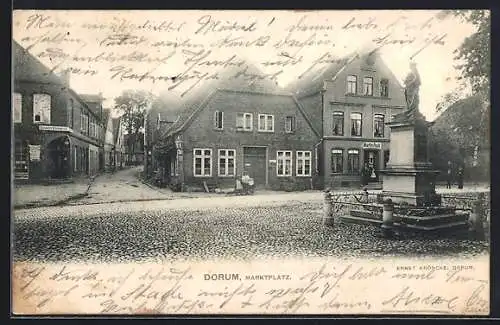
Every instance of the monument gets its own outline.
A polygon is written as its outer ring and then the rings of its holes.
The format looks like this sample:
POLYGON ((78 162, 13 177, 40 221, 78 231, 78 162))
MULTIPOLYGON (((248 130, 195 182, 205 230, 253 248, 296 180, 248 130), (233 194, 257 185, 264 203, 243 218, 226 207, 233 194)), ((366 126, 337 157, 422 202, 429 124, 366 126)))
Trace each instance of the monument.
POLYGON ((410 62, 410 72, 405 80, 405 93, 407 108, 404 112, 396 115, 392 121, 387 123, 391 129, 390 136, 390 157, 386 169, 382 170, 383 180, 382 193, 377 195, 377 202, 364 204, 359 208, 350 209, 349 215, 341 217, 341 221, 381 225, 384 234, 390 234, 393 228, 405 231, 468 230, 468 213, 461 211, 452 206, 442 206, 441 201, 441 196, 436 193, 435 188, 436 178, 439 172, 433 169, 429 159, 428 129, 432 123, 426 121, 425 117, 419 112, 419 87, 421 81, 415 63, 410 62))
POLYGON ((419 112, 419 95, 420 77, 416 67, 416 63, 410 62, 410 72, 405 80, 405 94, 407 106, 407 110, 399 114, 388 124, 391 130, 390 135, 390 157, 386 169, 381 171, 383 178, 383 190, 382 194, 385 199, 389 198, 395 203, 406 203, 416 206, 433 206, 441 204, 441 197, 435 193, 435 182, 438 172, 432 168, 429 158, 428 129, 432 123, 426 121, 424 116, 419 112))

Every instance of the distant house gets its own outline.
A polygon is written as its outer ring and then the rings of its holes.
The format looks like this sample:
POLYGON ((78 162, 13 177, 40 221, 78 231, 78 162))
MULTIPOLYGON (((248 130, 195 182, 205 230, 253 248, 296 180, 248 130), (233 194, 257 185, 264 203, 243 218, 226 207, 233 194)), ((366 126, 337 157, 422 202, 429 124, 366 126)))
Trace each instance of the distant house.
MULTIPOLYGON (((180 112, 174 122, 163 130, 160 115, 157 127, 159 132, 157 141, 153 147, 153 154, 161 171, 162 181, 170 186, 182 190, 189 188, 204 188, 205 186, 234 187, 237 180, 245 173, 254 179, 257 187, 281 190, 301 190, 314 188, 317 182, 316 153, 315 149, 319 139, 319 134, 314 128, 300 105, 290 93, 282 90, 274 83, 267 79, 253 78, 234 78, 238 69, 228 69, 221 72, 219 80, 208 82, 190 93, 182 102, 180 112)), ((249 63, 246 72, 249 76, 259 76, 263 73, 249 63)))
POLYGON ((319 65, 306 72, 286 88, 294 94, 315 127, 321 133, 321 142, 318 146, 320 163, 319 170, 324 187, 346 187, 359 186, 361 179, 361 169, 365 164, 371 169, 370 184, 375 188, 381 186, 380 170, 384 168, 389 158, 389 137, 390 129, 386 124, 392 117, 405 109, 406 105, 403 87, 376 51, 369 53, 355 53, 342 58, 329 58, 329 63, 319 65))
POLYGON ((113 119, 111 116, 111 109, 103 109, 103 119, 105 127, 104 140, 103 147, 104 169, 106 171, 110 171, 114 169, 115 163, 115 157, 114 153, 115 149, 115 139, 113 123, 113 119))
POLYGON ((14 127, 13 159, 14 163, 14 182, 40 182, 50 180, 66 180, 77 176, 86 175, 91 176, 96 174, 99 169, 99 156, 101 125, 101 117, 97 110, 92 109, 82 97, 70 88, 70 78, 69 73, 63 73, 59 76, 55 74, 13 39, 12 46, 13 70, 12 116, 14 127))
POLYGON ((112 119, 113 130, 114 140, 114 162, 116 168, 123 168, 125 161, 125 143, 123 131, 123 125, 121 117, 117 117, 112 119))
POLYGON ((485 181, 489 180, 490 174, 490 160, 491 148, 489 124, 489 120, 484 120, 485 117, 489 117, 489 111, 485 112, 482 100, 477 96, 473 96, 460 100, 453 104, 440 114, 435 120, 431 128, 431 161, 435 167, 441 171, 440 178, 446 176, 447 164, 450 161, 455 172, 459 166, 464 166, 464 179, 472 181, 485 181))

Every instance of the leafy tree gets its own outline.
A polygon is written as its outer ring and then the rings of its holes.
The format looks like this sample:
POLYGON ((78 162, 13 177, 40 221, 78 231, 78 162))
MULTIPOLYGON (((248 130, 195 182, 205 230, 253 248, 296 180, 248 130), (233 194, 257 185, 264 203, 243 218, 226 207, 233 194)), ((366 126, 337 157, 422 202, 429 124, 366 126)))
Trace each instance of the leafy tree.
POLYGON ((438 16, 439 19, 443 19, 454 18, 473 25, 475 30, 470 36, 466 37, 462 43, 454 52, 456 63, 455 67, 459 72, 458 80, 462 83, 454 90, 442 97, 442 102, 437 105, 436 110, 440 112, 463 99, 469 104, 468 109, 476 111, 470 116, 461 115, 456 117, 457 122, 461 121, 449 132, 458 131, 454 134, 459 134, 466 135, 469 141, 464 141, 470 146, 485 147, 489 147, 490 139, 489 127, 490 109, 490 83, 491 51, 490 40, 491 30, 490 12, 487 10, 443 10, 438 16), (479 98, 478 102, 471 98, 479 98))
POLYGON ((154 96, 150 92, 139 90, 124 90, 120 96, 114 99, 115 103, 114 108, 122 117, 125 129, 128 135, 128 140, 127 146, 131 155, 135 150, 135 147, 137 140, 143 137, 144 129, 144 121, 147 109, 148 109, 154 100, 154 96))
POLYGON ((454 67, 460 71, 460 75, 459 80, 466 82, 475 94, 480 94, 485 100, 489 100, 490 76, 491 57, 490 34, 491 25, 490 18, 490 14, 488 10, 445 10, 439 16, 440 20, 451 16, 455 17, 465 22, 472 24, 476 29, 474 33, 466 38, 463 42, 455 51, 455 59, 459 63, 454 67))

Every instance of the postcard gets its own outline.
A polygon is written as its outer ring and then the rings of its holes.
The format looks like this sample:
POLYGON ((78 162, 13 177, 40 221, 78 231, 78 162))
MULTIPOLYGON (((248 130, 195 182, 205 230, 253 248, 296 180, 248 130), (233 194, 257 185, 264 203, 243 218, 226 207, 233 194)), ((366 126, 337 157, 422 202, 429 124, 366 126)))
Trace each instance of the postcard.
POLYGON ((490 13, 482 10, 109 10, 14 10, 12 44, 12 287, 12 315, 254 315, 488 315, 490 311, 490 172, 490 13))

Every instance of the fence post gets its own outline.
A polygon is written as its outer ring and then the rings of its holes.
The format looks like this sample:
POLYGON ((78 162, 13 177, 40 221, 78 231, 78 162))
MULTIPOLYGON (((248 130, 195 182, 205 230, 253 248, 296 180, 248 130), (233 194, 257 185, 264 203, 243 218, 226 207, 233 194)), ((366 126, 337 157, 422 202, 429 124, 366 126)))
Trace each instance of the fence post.
POLYGON ((324 196, 324 201, 323 205, 324 209, 323 208, 324 213, 323 218, 323 224, 327 226, 332 226, 334 223, 333 212, 331 196, 330 189, 326 189, 323 194, 324 196))
POLYGON ((383 205, 382 222, 382 227, 381 225, 382 233, 383 237, 388 238, 392 238, 394 235, 394 218, 393 220, 394 205, 391 199, 387 199, 384 203, 383 205))
POLYGON ((482 240, 485 238, 484 220, 485 214, 483 202, 484 198, 484 193, 479 193, 477 199, 474 201, 471 213, 469 217, 469 231, 475 239, 482 240))

